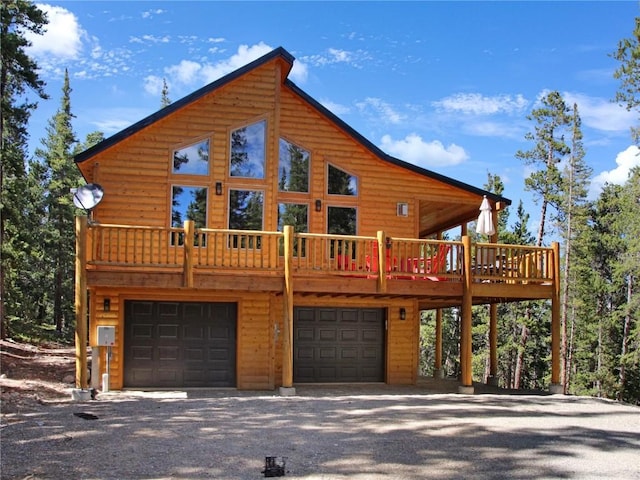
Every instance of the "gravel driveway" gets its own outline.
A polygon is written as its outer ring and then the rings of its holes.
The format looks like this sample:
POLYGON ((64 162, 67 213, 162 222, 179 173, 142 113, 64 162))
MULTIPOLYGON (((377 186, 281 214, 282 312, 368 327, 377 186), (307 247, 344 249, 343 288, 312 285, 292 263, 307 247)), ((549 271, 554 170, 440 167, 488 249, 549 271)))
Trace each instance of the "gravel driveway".
POLYGON ((271 392, 204 391, 182 392, 111 392, 86 403, 64 402, 44 405, 36 411, 2 415, 1 452, 2 479, 262 479, 266 456, 286 457, 286 478, 301 479, 535 479, 640 479, 640 408, 592 398, 561 396, 428 393, 415 387, 360 386, 356 387, 297 387, 297 396, 281 397, 271 392), (89 419, 74 415, 80 413, 98 417, 89 419))

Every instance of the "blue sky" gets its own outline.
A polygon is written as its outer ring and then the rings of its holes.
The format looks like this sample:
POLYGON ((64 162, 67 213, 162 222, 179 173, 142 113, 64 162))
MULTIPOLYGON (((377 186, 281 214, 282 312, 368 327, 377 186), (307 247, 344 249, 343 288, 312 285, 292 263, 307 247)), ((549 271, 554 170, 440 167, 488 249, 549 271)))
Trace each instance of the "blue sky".
POLYGON ((587 162, 593 170, 592 196, 603 182, 623 183, 630 167, 640 164, 640 157, 630 138, 629 128, 639 123, 638 116, 612 102, 620 83, 612 77, 619 64, 610 56, 621 39, 630 37, 639 8, 637 1, 613 2, 506 2, 311 2, 62 1, 38 4, 50 19, 45 35, 33 38, 29 54, 38 61, 50 100, 40 102, 30 121, 31 149, 35 148, 46 135, 45 127, 59 106, 64 68, 69 70, 74 128, 80 140, 97 129, 108 137, 158 110, 163 78, 168 82, 170 99, 174 101, 281 45, 297 58, 290 79, 388 154, 478 187, 485 185, 488 173, 500 175, 515 206, 523 199, 535 225, 538 212, 529 193, 523 191, 528 169, 514 155, 533 146, 523 138, 535 125, 526 118, 542 95, 557 89, 569 104, 577 103, 582 120, 587 162))

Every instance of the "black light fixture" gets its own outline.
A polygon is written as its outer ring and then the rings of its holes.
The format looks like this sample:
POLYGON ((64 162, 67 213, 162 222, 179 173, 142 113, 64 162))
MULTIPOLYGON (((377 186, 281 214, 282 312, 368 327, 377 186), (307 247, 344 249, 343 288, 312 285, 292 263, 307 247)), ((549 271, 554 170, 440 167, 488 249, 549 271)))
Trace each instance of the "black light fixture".
POLYGON ((322 210, 322 201, 319 199, 318 198, 315 202, 315 211, 317 212, 321 212, 322 210))
POLYGON ((215 187, 216 196, 217 195, 222 195, 222 182, 216 182, 215 187))
POLYGON ((103 311, 108 312, 110 311, 110 298, 104 298, 103 303, 103 311))
POLYGON ((400 307, 399 314, 400 320, 405 320, 406 318, 406 310, 403 306, 401 309, 400 307))

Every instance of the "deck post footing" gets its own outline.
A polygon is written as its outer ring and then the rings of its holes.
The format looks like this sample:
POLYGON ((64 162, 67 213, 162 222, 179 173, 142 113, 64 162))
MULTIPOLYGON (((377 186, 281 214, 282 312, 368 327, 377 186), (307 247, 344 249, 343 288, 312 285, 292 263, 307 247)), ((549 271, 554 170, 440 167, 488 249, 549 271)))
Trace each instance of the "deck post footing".
POLYGON ((459 385, 458 388, 458 394, 474 395, 474 388, 473 386, 469 386, 459 385))
POLYGON ((558 383, 555 383, 550 385, 549 390, 551 394, 559 394, 563 395, 564 393, 564 388, 562 384, 558 383))
POLYGON ((282 396, 294 396, 296 395, 296 391, 295 387, 279 387, 279 394, 282 396))

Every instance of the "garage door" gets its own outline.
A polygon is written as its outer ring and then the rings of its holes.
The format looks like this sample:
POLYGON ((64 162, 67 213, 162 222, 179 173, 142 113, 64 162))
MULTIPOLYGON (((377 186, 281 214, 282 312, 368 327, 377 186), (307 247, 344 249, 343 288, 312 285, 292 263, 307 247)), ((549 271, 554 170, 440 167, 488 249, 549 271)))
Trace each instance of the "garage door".
POLYGON ((236 303, 162 302, 140 301, 125 301, 124 387, 236 387, 236 313, 236 303))
POLYGON ((301 383, 357 382, 384 382, 384 328, 385 320, 384 309, 322 308, 295 307, 294 312, 294 382, 301 383))

